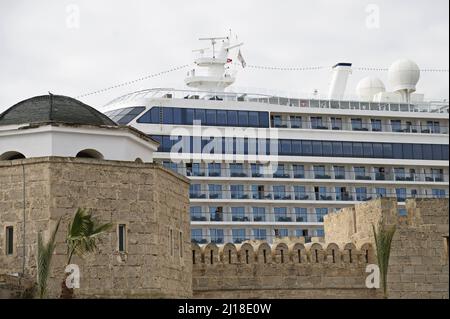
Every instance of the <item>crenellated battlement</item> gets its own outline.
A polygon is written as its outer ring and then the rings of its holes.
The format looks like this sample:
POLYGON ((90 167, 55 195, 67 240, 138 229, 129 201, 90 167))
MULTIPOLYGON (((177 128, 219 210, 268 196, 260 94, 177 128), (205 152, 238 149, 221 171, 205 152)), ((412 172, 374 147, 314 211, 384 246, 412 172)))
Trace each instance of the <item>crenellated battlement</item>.
POLYGON ((204 245, 192 244, 193 280, 194 297, 201 298, 382 298, 382 289, 367 288, 366 280, 369 275, 365 268, 370 264, 377 264, 373 231, 373 226, 384 225, 396 225, 397 229, 392 242, 388 279, 389 296, 393 298, 448 298, 448 199, 414 200, 406 202, 407 216, 399 217, 396 200, 383 198, 342 209, 338 212, 329 214, 324 220, 325 238, 313 238, 313 242, 305 244, 302 238, 280 238, 273 245, 260 241, 248 241, 241 244, 228 243, 223 245, 210 244, 204 245))
POLYGON ((373 246, 369 243, 365 243, 358 248, 352 243, 341 245, 334 243, 327 244, 318 242, 305 244, 297 242, 289 243, 281 242, 271 245, 265 242, 259 241, 248 241, 241 244, 228 243, 223 245, 217 245, 213 243, 202 245, 192 244, 192 259, 194 267, 223 265, 285 264, 309 265, 314 266, 320 264, 351 267, 353 265, 356 267, 376 262, 375 254, 373 246))

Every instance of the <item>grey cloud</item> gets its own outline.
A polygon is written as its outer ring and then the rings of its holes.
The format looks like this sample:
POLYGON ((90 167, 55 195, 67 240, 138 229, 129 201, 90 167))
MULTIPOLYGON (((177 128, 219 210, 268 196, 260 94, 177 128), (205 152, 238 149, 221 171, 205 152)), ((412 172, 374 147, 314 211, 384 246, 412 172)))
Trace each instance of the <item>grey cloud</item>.
MULTIPOLYGON (((448 68, 449 43, 448 36, 448 0, 420 1, 399 0, 395 1, 327 0, 312 1, 276 0, 219 1, 215 0, 123 1, 89 0, 55 1, 9 1, 0 1, 0 111, 23 99, 49 91, 75 96, 190 62, 193 58, 191 50, 202 45, 196 39, 201 36, 222 35, 231 27, 245 43, 243 54, 249 64, 290 66, 331 65, 339 61, 349 61, 360 66, 387 66, 398 58, 409 57, 425 68, 439 67, 448 68), (365 25, 367 4, 376 3, 380 9, 380 29, 368 29, 365 25), (66 6, 75 3, 80 9, 80 29, 66 28, 66 6)), ((315 88, 326 93, 329 77, 329 71, 286 72, 260 71, 247 68, 240 72, 236 86, 270 88, 287 91, 310 92, 315 88)), ((167 86, 183 87, 184 70, 179 72, 83 99, 87 103, 97 107, 122 94, 143 88, 167 86)), ((448 98, 448 73, 423 74, 418 90, 431 98, 448 98)), ((349 84, 349 90, 353 90, 358 80, 368 73, 354 71, 349 84)), ((386 82, 387 73, 378 73, 380 77, 386 82)))

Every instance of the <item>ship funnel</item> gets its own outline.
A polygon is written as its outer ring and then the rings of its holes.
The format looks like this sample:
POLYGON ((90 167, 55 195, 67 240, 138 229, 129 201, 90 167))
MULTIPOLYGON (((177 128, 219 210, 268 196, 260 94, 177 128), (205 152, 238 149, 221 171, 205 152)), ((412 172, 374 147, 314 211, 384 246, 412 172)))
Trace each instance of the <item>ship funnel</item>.
POLYGON ((351 73, 351 69, 352 63, 339 63, 333 66, 332 73, 332 77, 329 90, 329 99, 336 100, 341 100, 345 93, 348 78, 351 73))

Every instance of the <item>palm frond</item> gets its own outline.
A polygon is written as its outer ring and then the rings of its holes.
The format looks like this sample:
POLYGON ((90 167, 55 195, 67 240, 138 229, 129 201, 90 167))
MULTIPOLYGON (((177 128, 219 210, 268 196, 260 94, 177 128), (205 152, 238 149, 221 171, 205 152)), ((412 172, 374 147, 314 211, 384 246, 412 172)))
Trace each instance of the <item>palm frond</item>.
POLYGON ((97 237, 98 237, 106 232, 112 227, 112 223, 99 224, 93 219, 91 213, 84 209, 79 208, 76 213, 73 220, 69 225, 67 237, 68 253, 68 262, 69 264, 73 254, 75 254, 82 258, 83 258, 88 254, 97 250, 97 237))
POLYGON ((39 298, 45 298, 47 293, 47 283, 50 272, 51 266, 51 262, 54 250, 56 246, 56 235, 60 225, 61 219, 59 219, 54 230, 52 232, 48 242, 44 243, 41 231, 38 234, 38 250, 37 273, 37 284, 38 288, 39 298))
POLYGON ((379 222, 378 229, 373 225, 372 225, 375 241, 377 254, 377 258, 383 289, 383 293, 385 298, 387 298, 387 277, 391 250, 392 240, 396 231, 396 225, 392 225, 391 227, 384 226, 382 221, 379 222))

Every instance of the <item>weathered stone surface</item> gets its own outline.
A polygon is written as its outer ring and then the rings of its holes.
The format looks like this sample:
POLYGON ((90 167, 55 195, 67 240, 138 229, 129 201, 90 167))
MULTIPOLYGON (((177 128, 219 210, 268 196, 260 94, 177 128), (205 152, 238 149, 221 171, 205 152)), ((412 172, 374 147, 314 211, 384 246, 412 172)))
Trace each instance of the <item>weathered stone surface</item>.
POLYGON ((375 246, 372 227, 381 221, 386 224, 397 224, 397 231, 393 239, 388 279, 389 298, 449 298, 448 287, 449 280, 447 243, 445 238, 448 237, 448 199, 407 201, 408 215, 406 219, 398 217, 396 202, 387 198, 368 202, 330 214, 325 217, 325 241, 317 240, 313 243, 306 244, 301 240, 286 238, 276 241, 271 247, 262 242, 250 241, 253 253, 248 258, 242 259, 249 246, 228 244, 213 249, 210 245, 201 247, 193 244, 192 249, 195 253, 195 261, 193 267, 193 289, 195 298, 382 298, 382 292, 378 289, 369 289, 365 287, 366 274, 365 269, 368 263, 376 263, 375 246), (219 251, 218 262, 210 263, 210 251, 219 251), (268 252, 265 261, 261 253, 264 248, 268 252))
POLYGON ((111 297, 115 298, 138 297, 164 297, 183 298, 192 296, 192 288, 190 248, 190 232, 188 208, 188 181, 183 177, 177 175, 155 164, 146 164, 66 158, 42 158, 0 163, 0 239, 0 273, 25 273, 28 277, 36 278, 36 244, 38 232, 42 231, 47 237, 57 220, 62 217, 49 285, 49 297, 59 297, 66 257, 65 232, 78 207, 91 209, 95 218, 102 222, 113 222, 114 228, 100 239, 98 253, 85 259, 74 258, 73 262, 81 267, 81 288, 76 290, 77 297, 111 297), (127 227, 128 245, 126 254, 120 258, 117 248, 117 223, 125 223, 127 227), (6 225, 13 225, 15 234, 15 253, 11 256, 5 256, 4 233, 6 225), (23 215, 25 214, 25 247, 23 233, 23 215), (21 269, 25 250, 25 269, 21 269), (170 228, 172 232, 172 243, 170 239, 170 228))

